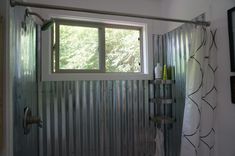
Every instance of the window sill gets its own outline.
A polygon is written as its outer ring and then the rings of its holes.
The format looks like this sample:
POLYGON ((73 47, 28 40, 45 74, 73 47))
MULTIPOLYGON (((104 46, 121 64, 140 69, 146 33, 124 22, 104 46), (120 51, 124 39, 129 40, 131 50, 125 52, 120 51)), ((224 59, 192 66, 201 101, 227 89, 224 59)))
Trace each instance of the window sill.
POLYGON ((135 73, 52 73, 54 74, 42 75, 42 81, 68 81, 85 80, 150 80, 152 79, 152 75, 151 74, 135 73))

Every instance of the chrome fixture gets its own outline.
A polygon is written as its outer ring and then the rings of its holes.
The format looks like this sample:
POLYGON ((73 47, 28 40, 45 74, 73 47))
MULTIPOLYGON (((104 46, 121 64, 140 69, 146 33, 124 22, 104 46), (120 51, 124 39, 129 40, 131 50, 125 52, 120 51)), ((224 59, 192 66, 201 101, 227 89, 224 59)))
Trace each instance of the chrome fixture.
POLYGON ((52 26, 54 22, 54 20, 52 19, 46 20, 39 15, 38 13, 32 12, 30 12, 27 8, 25 11, 25 18, 29 16, 29 15, 33 15, 37 17, 42 21, 41 30, 44 31, 48 29, 48 27, 49 29, 51 25, 52 26))
POLYGON ((38 126, 38 127, 42 128, 42 121, 40 117, 34 116, 33 117, 32 112, 30 108, 28 107, 27 106, 24 110, 24 114, 23 123, 24 133, 25 135, 29 134, 30 131, 33 124, 37 124, 38 126))

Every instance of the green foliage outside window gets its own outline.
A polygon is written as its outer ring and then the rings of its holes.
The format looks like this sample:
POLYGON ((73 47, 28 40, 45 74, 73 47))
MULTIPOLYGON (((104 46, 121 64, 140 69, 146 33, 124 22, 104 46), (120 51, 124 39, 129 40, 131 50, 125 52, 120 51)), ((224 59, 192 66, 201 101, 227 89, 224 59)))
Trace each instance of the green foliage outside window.
POLYGON ((59 57, 59 61, 60 69, 99 69, 99 65, 98 38, 98 29, 96 28, 83 27, 73 26, 61 25, 60 28, 60 44, 59 48, 60 50, 59 57))
POLYGON ((106 53, 106 68, 107 72, 140 72, 140 40, 139 42, 140 35, 138 30, 122 29, 106 28, 105 31, 105 41, 106 49, 105 47, 106 53))
MULTIPOLYGON (((86 70, 97 70, 100 68, 99 59, 99 28, 88 27, 76 26, 64 25, 60 25, 60 29, 59 31, 60 35, 59 54, 59 69, 86 70)), ((114 28, 110 28, 105 28, 105 72, 141 72, 141 68, 140 64, 141 60, 140 53, 140 30, 114 28)))

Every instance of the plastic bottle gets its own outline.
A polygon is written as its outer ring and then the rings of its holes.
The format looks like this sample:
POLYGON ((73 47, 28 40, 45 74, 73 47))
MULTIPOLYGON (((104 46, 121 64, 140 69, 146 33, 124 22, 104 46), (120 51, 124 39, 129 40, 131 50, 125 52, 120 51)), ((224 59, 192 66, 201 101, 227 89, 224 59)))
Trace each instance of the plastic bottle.
POLYGON ((158 64, 157 62, 157 64, 154 70, 155 74, 155 79, 162 79, 162 67, 159 62, 158 64))

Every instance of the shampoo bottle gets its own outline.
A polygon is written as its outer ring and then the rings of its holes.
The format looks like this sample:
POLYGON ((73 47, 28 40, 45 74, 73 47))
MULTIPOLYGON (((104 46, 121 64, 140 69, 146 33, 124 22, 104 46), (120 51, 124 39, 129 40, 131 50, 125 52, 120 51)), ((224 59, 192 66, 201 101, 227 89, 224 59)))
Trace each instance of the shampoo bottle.
POLYGON ((155 74, 155 79, 162 79, 162 67, 159 62, 158 64, 157 62, 157 64, 154 70, 155 74))

